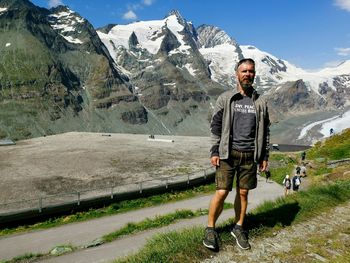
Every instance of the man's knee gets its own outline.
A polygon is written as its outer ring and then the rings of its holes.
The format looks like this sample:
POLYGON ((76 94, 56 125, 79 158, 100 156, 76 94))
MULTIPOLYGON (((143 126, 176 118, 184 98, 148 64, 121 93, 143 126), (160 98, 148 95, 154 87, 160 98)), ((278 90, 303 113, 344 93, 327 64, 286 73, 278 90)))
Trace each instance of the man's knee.
POLYGON ((216 190, 215 194, 217 199, 219 200, 217 201, 224 201, 226 198, 229 192, 228 190, 216 190))
POLYGON ((249 189, 244 189, 240 188, 239 191, 239 193, 240 197, 246 199, 248 197, 249 189))

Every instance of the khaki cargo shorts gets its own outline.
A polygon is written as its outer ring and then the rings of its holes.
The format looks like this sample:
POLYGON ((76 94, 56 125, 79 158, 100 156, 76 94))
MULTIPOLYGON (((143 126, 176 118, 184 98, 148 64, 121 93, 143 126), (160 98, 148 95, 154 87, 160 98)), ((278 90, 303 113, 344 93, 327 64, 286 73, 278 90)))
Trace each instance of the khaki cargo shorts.
POLYGON ((233 186, 233 182, 236 175, 236 186, 243 189, 253 189, 257 187, 257 165, 254 161, 254 152, 240 152, 236 150, 232 150, 230 154, 229 159, 220 160, 220 166, 216 170, 215 180, 216 184, 216 189, 226 190, 231 191, 233 186))

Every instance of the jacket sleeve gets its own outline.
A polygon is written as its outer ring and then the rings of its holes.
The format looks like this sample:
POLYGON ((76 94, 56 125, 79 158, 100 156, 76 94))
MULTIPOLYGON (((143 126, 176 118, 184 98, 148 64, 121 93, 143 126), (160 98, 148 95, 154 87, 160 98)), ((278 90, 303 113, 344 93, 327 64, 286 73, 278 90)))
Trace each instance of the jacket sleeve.
POLYGON ((211 147, 210 151, 211 157, 214 156, 219 156, 219 147, 221 138, 222 128, 223 117, 224 103, 221 95, 219 97, 216 102, 211 120, 210 128, 211 134, 211 147))

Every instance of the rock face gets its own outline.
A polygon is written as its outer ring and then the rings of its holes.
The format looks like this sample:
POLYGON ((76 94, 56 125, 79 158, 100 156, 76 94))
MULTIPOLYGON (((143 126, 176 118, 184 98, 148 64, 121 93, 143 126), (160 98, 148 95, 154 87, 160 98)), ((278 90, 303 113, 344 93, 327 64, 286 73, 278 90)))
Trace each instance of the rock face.
POLYGON ((0 107, 3 117, 0 126, 0 137, 10 137, 16 139, 60 132, 69 130, 75 126, 85 130, 92 126, 98 129, 111 124, 102 122, 93 124, 85 124, 90 121, 94 122, 95 116, 102 109, 111 115, 111 108, 121 103, 130 105, 129 109, 112 110, 117 123, 142 123, 147 122, 147 114, 135 95, 128 80, 119 72, 108 51, 99 38, 92 25, 78 14, 63 6, 49 10, 37 7, 25 0, 8 0, 0 2, 2 10, 0 17, 1 39, 0 49, 2 56, 0 64, 1 71, 0 92, 0 107), (74 125, 64 125, 64 121, 74 122, 74 125), (63 124, 57 124, 59 119, 63 124))

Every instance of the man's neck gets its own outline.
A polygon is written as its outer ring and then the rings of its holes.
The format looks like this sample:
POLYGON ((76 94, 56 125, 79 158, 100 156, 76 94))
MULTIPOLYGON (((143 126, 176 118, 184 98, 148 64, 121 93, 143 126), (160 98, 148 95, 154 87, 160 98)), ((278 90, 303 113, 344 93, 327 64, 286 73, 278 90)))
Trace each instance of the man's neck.
POLYGON ((244 89, 239 85, 237 85, 237 91, 243 96, 245 96, 252 97, 253 89, 253 87, 252 86, 248 87, 250 88, 244 89))

